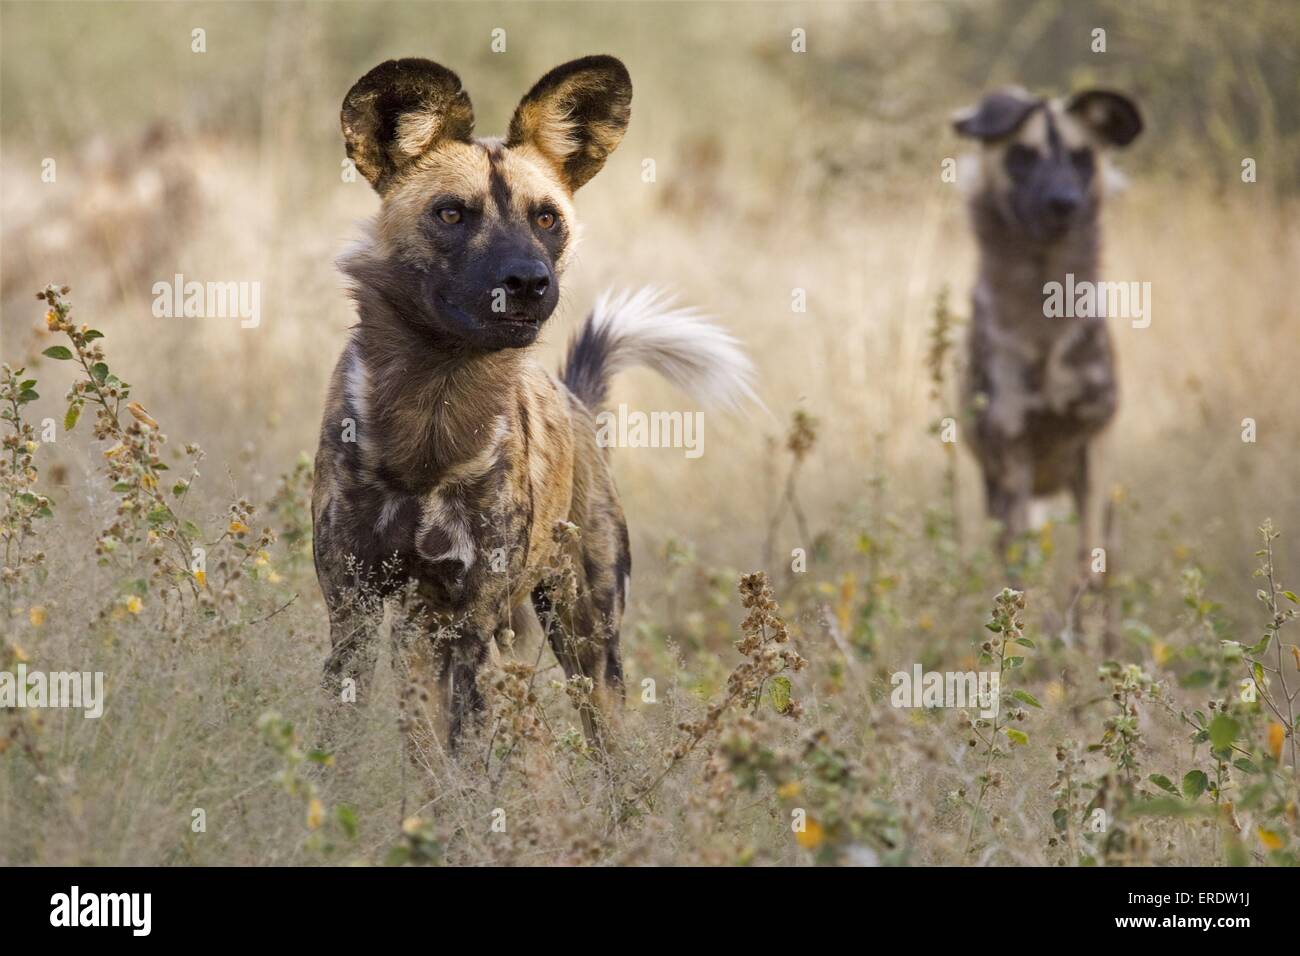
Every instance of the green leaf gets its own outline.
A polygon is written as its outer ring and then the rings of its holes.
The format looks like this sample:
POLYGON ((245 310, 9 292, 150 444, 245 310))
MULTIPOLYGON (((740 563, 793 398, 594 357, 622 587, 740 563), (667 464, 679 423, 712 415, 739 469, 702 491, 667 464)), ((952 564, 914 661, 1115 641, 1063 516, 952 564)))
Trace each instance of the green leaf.
POLYGON ((103 383, 108 376, 109 372, 107 365, 101 361, 93 365, 90 370, 93 377, 98 383, 103 383))
POLYGON ((358 831, 358 823, 355 811, 351 806, 345 804, 341 804, 336 807, 335 812, 336 818, 348 839, 354 839, 358 831))
POLYGON ((1241 757, 1234 761, 1234 766, 1247 773, 1256 774, 1260 772, 1259 767, 1245 757, 1241 757))
POLYGON ((22 390, 18 396, 18 401, 24 404, 40 398, 39 394, 33 389, 28 388, 22 390))
POLYGON ((1179 791, 1169 778, 1160 774, 1151 774, 1148 779, 1157 786, 1166 791, 1176 796, 1179 796, 1179 791))
POLYGON ((1012 744, 1026 745, 1029 741, 1028 735, 1021 731, 1006 727, 1005 732, 1012 744))
POLYGON ((1030 706, 1041 709, 1042 705, 1035 697, 1026 691, 1018 689, 1012 692, 1012 697, 1017 700, 1030 706))
POLYGON ((1023 646, 1030 648, 1036 648, 1034 642, 1030 639, 1022 636, 1015 638, 1015 642, 1023 646))
POLYGON ((1213 676, 1208 670, 1196 670, 1185 675, 1178 680, 1181 687, 1191 689, 1207 686, 1213 680, 1213 676))
POLYGON ((1068 815, 1066 810, 1062 808, 1058 808, 1053 811, 1052 817, 1054 825, 1058 831, 1065 831, 1068 823, 1068 815))
POLYGON ((1266 633, 1258 643, 1249 647, 1246 652, 1253 656, 1258 656, 1263 654, 1267 649, 1271 641, 1272 633, 1266 633))
POLYGON ((398 845, 391 848, 386 856, 385 861, 386 865, 391 866, 401 866, 410 861, 411 853, 408 847, 398 845))
POLYGON ((69 407, 65 415, 64 424, 65 431, 71 431, 76 425, 79 419, 81 413, 82 407, 79 402, 74 402, 69 407))
POLYGON ((1300 604, 1300 599, 1295 592, 1289 590, 1285 590, 1281 592, 1285 598, 1293 603, 1300 604))
POLYGON ((307 755, 307 759, 314 763, 324 766, 327 766, 331 762, 332 754, 328 751, 320 749, 313 749, 307 755))
POLYGON ((84 340, 87 342, 104 337, 103 333, 95 329, 89 329, 84 334, 84 340))
POLYGON ((1203 771, 1195 770, 1186 774, 1182 781, 1182 791, 1189 800, 1196 800, 1208 788, 1208 777, 1203 771))
POLYGON ((1020 656, 1013 656, 1005 659, 1005 665, 1007 669, 1016 668, 1023 666, 1025 658, 1020 656))
POLYGON ((1232 743, 1239 735, 1240 729, 1236 721, 1223 713, 1217 713, 1211 721, 1209 728, 1210 738, 1213 749, 1220 750, 1230 747, 1232 743))
POLYGON ((166 522, 172 518, 172 512, 165 506, 159 505, 154 508, 148 513, 147 519, 151 526, 158 526, 166 522))
POLYGON ((778 675, 772 679, 769 688, 769 699, 774 709, 779 713, 784 713, 790 708, 791 690, 791 683, 788 678, 778 675))
POLYGON ((56 345, 45 349, 42 354, 52 359, 59 360, 69 360, 73 358, 73 353, 66 346, 56 345))
POLYGON ((1157 796, 1134 804, 1129 812, 1140 815, 1171 816, 1184 816, 1196 812, 1196 810, 1177 798, 1164 796, 1157 796))

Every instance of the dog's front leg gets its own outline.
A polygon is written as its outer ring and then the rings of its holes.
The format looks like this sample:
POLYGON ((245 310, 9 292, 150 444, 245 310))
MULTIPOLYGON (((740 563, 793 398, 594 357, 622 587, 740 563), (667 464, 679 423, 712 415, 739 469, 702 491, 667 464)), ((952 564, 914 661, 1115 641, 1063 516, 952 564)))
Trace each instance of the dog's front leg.
MULTIPOLYGON (((323 669, 321 699, 318 714, 318 745, 322 750, 333 752, 348 745, 361 724, 354 718, 358 709, 368 704, 377 654, 376 638, 377 622, 381 605, 355 597, 348 602, 336 602, 330 608, 330 626, 331 648, 323 669)), ((351 760, 340 761, 341 766, 352 767, 351 760)))
POLYGON ((485 709, 485 700, 478 686, 478 677, 489 656, 490 643, 493 638, 492 629, 466 621, 440 626, 436 618, 412 629, 395 654, 401 686, 400 705, 408 755, 417 765, 427 766, 434 754, 455 754, 463 738, 481 722, 485 709))
POLYGON ((1089 447, 1085 442, 1079 449, 1074 473, 1071 482, 1071 490, 1078 519, 1078 539, 1077 558, 1080 581, 1088 585, 1093 584, 1091 547, 1095 539, 1089 447))
POLYGON ((989 484, 989 511, 1000 523, 998 542, 999 557, 1005 564, 1009 564, 1011 547, 1029 529, 1029 507, 1032 496, 1033 482, 1033 464, 1025 451, 1008 447, 1003 455, 996 474, 985 479, 989 484))

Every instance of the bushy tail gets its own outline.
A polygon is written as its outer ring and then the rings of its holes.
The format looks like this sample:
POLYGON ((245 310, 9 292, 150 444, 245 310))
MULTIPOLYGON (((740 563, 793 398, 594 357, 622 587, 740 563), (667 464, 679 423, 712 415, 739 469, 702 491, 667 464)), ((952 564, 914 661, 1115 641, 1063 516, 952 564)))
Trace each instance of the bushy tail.
POLYGON ((694 309, 677 307, 672 298, 651 286, 634 291, 604 292, 568 349, 562 376, 567 387, 593 411, 603 406, 611 378, 621 370, 638 366, 651 368, 703 403, 736 410, 748 400, 762 406, 753 389, 754 367, 736 339, 694 309))

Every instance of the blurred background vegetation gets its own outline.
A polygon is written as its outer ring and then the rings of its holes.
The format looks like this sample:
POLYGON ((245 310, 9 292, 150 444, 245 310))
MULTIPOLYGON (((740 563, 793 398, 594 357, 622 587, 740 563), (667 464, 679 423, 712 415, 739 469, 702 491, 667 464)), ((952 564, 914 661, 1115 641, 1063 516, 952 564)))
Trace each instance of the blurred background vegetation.
MULTIPOLYGON (((780 3, 659 2, 507 3, 21 3, 4 3, 3 78, 4 131, 10 140, 51 149, 80 145, 91 135, 131 136, 163 120, 189 132, 208 131, 330 156, 338 150, 336 107, 350 83, 376 61, 395 55, 423 55, 454 66, 470 86, 484 131, 501 129, 520 91, 548 64, 600 48, 626 58, 638 83, 635 133, 644 141, 674 137, 687 158, 759 164, 782 178, 820 175, 847 188, 887 188, 878 175, 913 160, 950 111, 984 88, 1012 82, 1052 93, 1101 83, 1125 90, 1142 102, 1150 122, 1143 161, 1175 176, 1234 177, 1215 158, 1232 151, 1258 159, 1266 186, 1291 191, 1300 185, 1300 22, 1293 4, 1264 0, 1218 3, 1211 0, 954 0, 950 2, 780 3), (789 56, 788 32, 797 25, 809 31, 809 56, 789 56), (207 30, 207 55, 190 53, 190 29, 207 30), (489 31, 507 30, 507 53, 490 52, 489 31), (1091 52, 1091 32, 1106 30, 1106 53, 1091 52)), ((304 192, 316 183, 309 168, 296 178, 304 192)))

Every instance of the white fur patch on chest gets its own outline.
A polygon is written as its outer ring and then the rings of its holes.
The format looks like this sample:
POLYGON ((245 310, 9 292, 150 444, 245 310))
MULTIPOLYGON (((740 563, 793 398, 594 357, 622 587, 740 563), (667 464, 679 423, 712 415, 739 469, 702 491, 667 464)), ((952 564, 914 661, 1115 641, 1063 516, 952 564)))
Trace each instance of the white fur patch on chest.
POLYGON ((416 536, 416 549, 421 558, 430 562, 456 560, 468 571, 476 560, 477 552, 468 514, 461 500, 452 496, 444 496, 434 492, 425 499, 416 536), (436 539, 446 546, 435 554, 430 544, 435 538, 435 532, 442 532, 436 539))
POLYGON ((508 420, 500 415, 494 423, 489 439, 478 453, 448 469, 436 487, 422 500, 420 522, 416 535, 416 551, 423 559, 431 562, 457 560, 467 571, 477 559, 477 550, 471 522, 477 517, 459 492, 461 486, 484 477, 495 467, 502 453, 502 446, 508 431, 508 420), (440 550, 434 545, 435 541, 442 546, 440 550))

